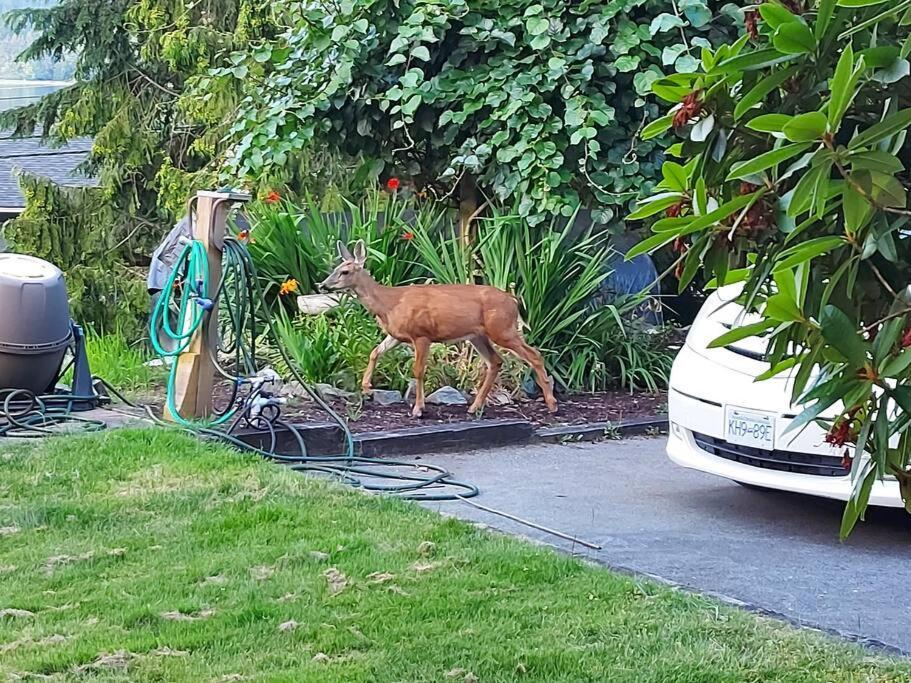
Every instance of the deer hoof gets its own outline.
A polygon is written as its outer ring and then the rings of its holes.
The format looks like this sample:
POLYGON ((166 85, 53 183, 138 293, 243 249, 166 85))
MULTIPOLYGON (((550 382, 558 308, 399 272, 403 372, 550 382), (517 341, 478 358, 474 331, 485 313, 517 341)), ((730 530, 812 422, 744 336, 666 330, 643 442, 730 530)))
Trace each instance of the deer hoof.
POLYGON ((547 404, 547 408, 549 413, 554 414, 558 412, 558 406, 556 402, 555 401, 553 402, 548 402, 547 404))
POLYGON ((423 409, 417 406, 415 406, 412 411, 412 417, 417 418, 421 418, 423 414, 423 409))

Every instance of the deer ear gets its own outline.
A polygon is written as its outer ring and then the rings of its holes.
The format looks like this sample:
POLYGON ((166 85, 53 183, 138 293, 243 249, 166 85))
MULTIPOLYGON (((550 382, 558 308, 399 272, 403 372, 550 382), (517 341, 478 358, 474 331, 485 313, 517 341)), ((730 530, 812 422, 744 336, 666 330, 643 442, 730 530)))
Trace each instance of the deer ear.
POLYGON ((367 255, 366 249, 366 245, 363 239, 361 239, 355 244, 354 251, 354 258, 357 263, 362 266, 365 264, 367 255))
POLYGON ((344 261, 351 261, 355 259, 347 247, 340 239, 337 243, 338 254, 340 259, 344 261))

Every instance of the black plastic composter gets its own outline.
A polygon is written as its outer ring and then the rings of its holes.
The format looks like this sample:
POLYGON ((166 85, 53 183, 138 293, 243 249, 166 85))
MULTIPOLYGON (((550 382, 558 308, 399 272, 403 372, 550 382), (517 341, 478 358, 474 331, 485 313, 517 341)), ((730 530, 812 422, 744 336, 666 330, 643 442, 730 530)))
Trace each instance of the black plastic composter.
POLYGON ((73 334, 70 320, 67 292, 62 272, 55 266, 41 259, 19 254, 0 253, 0 389, 24 389, 39 394, 52 390, 73 334))

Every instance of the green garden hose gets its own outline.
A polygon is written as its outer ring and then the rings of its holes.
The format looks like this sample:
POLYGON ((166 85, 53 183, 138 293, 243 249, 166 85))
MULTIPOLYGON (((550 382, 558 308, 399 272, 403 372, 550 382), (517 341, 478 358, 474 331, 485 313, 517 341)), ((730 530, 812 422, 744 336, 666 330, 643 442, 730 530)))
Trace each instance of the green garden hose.
POLYGON ((180 415, 176 405, 176 378, 178 367, 177 358, 188 349, 194 337, 200 330, 208 318, 207 314, 214 308, 214 302, 208 298, 210 279, 206 248, 201 242, 194 240, 187 243, 179 256, 162 292, 153 309, 150 322, 150 337, 154 350, 162 360, 171 359, 169 376, 167 382, 167 407, 170 414, 178 423, 186 427, 195 426, 214 427, 229 421, 235 412, 233 406, 212 418, 204 420, 186 418, 180 415), (171 324, 171 305, 177 302, 176 327, 171 324), (174 344, 172 348, 166 348, 161 342, 161 333, 174 344))
MULTIPOLYGON (((160 357, 173 359, 168 384, 167 406, 181 428, 197 436, 221 441, 298 471, 329 476, 357 488, 414 500, 435 501, 463 499, 475 496, 480 492, 474 485, 454 480, 449 472, 441 468, 409 462, 355 455, 354 439, 346 422, 298 372, 275 327, 252 260, 244 244, 228 236, 224 241, 221 284, 212 299, 207 298, 210 282, 205 247, 196 240, 185 246, 153 311, 150 328, 154 348, 160 357), (260 398, 270 403, 262 383, 257 381, 256 344, 262 329, 278 351, 292 376, 340 429, 345 440, 344 453, 318 457, 308 453, 301 431, 281 419, 277 402, 270 414, 253 416, 252 408, 260 398), (211 357, 219 374, 232 384, 231 399, 227 408, 210 420, 192 420, 179 416, 175 409, 176 357, 188 349, 193 336, 207 323, 220 325, 220 352, 233 357, 234 369, 223 369, 215 352, 211 357), (246 425, 269 437, 269 448, 254 447, 239 437, 237 430, 246 425), (286 430, 295 442, 299 453, 288 454, 276 451, 278 429, 286 430), (160 333, 175 344, 173 349, 166 349, 160 342, 160 333), (209 321, 209 315, 218 306, 220 319, 209 321), (169 322, 173 313, 178 318, 175 326, 169 322)), ((147 409, 150 416, 162 425, 167 424, 147 409)))

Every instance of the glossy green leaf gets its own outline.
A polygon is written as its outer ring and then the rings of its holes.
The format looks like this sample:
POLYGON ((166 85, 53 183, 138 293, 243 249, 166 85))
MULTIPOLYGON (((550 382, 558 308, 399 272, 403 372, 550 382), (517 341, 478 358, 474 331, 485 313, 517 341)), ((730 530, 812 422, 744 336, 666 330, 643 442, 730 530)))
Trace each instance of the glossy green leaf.
POLYGON ((815 140, 820 140, 825 133, 827 128, 827 119, 825 115, 819 112, 811 112, 795 116, 782 127, 782 132, 789 141, 796 142, 803 142, 815 140))
POLYGON ((845 228, 849 233, 854 234, 864 227, 869 218, 872 213, 872 206, 862 193, 857 191, 852 183, 847 182, 844 184, 842 205, 845 219, 845 228))
POLYGON ((664 178, 664 183, 670 190, 681 192, 685 192, 688 186, 687 176, 688 176, 686 169, 682 165, 672 161, 666 161, 662 166, 662 174, 664 178))
POLYGON ((793 117, 789 115, 777 113, 765 114, 756 117, 748 121, 745 125, 750 129, 762 132, 768 132, 779 133, 783 131, 785 125, 791 121, 793 117))
POLYGON ((780 26, 787 23, 800 21, 799 18, 782 5, 776 2, 763 2, 759 7, 759 12, 763 20, 771 29, 775 30, 780 26))
POLYGON ((772 42, 775 48, 782 53, 796 55, 813 53, 817 47, 817 43, 812 31, 804 24, 800 22, 789 22, 779 26, 773 35, 772 42))
POLYGON ((758 336, 776 326, 778 322, 768 319, 746 325, 734 327, 707 344, 708 348, 722 348, 747 338, 758 336))
POLYGON ((802 242, 786 250, 780 254, 774 268, 774 272, 788 271, 819 256, 845 245, 845 238, 838 236, 824 236, 802 242))
POLYGON ((857 327, 842 310, 832 304, 825 306, 820 319, 820 326, 823 338, 855 367, 862 367, 867 360, 867 348, 865 343, 858 334, 857 327))
POLYGON ((810 147, 810 143, 795 143, 761 154, 754 158, 737 164, 733 166, 727 178, 729 180, 741 179, 776 167, 781 163, 801 153, 810 147))
POLYGON ((911 108, 906 108, 892 114, 853 137, 848 144, 848 148, 854 150, 864 147, 868 147, 893 136, 911 125, 911 108))
POLYGON ((654 215, 680 202, 683 196, 679 193, 669 193, 664 196, 654 197, 644 202, 640 202, 635 211, 631 213, 627 216, 627 220, 640 220, 654 215))
POLYGON ((672 124, 674 116, 672 113, 654 120, 644 127, 640 135, 641 139, 648 140, 658 136, 669 130, 672 124))
POLYGON ((795 322, 803 319, 803 315, 796 303, 792 298, 784 294, 780 293, 768 298, 765 305, 764 314, 768 317, 780 322, 795 322))
POLYGON ((756 105, 764 101, 767 96, 777 89, 798 71, 798 67, 790 67, 776 72, 774 74, 761 78, 755 86, 744 95, 737 104, 734 110, 734 116, 735 120, 740 119, 748 111, 756 105))

